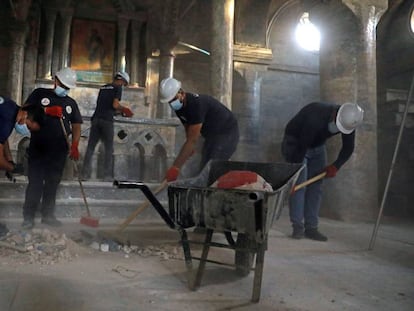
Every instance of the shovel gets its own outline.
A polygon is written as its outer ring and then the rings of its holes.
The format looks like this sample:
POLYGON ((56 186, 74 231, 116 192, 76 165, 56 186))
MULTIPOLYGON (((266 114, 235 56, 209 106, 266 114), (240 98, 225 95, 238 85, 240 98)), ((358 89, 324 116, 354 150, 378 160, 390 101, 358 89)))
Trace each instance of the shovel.
POLYGON ((321 173, 320 174, 315 176, 300 184, 294 186, 291 193, 293 194, 295 192, 323 178, 326 176, 326 172, 325 171, 321 173))

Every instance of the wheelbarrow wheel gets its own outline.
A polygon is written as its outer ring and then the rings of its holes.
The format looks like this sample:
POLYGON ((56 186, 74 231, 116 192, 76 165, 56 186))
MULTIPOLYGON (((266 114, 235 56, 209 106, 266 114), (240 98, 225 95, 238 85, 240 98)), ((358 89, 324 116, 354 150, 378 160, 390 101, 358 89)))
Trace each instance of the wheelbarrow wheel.
MULTIPOLYGON (((236 249, 235 253, 235 257, 236 273, 240 276, 245 277, 249 274, 253 265, 254 257, 255 253, 251 252, 239 250, 236 249)), ((236 248, 247 249, 251 248, 252 242, 254 242, 250 240, 248 235, 242 233, 238 233, 237 237, 236 248)))

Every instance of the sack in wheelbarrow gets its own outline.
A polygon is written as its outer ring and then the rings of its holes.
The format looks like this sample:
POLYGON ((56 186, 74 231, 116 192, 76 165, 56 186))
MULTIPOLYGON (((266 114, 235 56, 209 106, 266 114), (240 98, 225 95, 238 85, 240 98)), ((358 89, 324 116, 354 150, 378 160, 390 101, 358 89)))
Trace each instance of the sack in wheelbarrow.
POLYGON ((199 175, 193 178, 178 181, 171 184, 168 189, 169 209, 170 216, 174 222, 184 228, 196 226, 221 231, 234 231, 253 235, 259 233, 266 234, 270 228, 274 220, 280 216, 281 209, 286 201, 302 167, 302 164, 274 163, 261 163, 213 160, 206 165, 199 175), (264 178, 272 187, 274 191, 253 191, 246 189, 222 189, 210 187, 220 176, 234 170, 255 172, 264 178))

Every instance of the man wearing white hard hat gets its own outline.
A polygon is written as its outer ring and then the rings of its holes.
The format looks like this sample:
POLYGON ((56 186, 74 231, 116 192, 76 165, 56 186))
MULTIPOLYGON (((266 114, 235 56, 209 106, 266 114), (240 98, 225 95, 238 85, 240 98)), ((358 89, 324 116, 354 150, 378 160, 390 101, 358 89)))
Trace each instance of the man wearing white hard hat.
POLYGON ((99 141, 103 141, 105 155, 104 158, 104 180, 109 181, 113 181, 113 147, 114 125, 114 115, 119 114, 125 117, 132 117, 133 115, 132 111, 127 107, 120 104, 122 97, 122 87, 126 86, 130 83, 130 78, 127 72, 119 71, 114 75, 113 82, 102 86, 100 89, 98 96, 96 109, 91 119, 91 126, 87 148, 85 155, 82 172, 82 177, 85 181, 91 177, 92 158, 95 148, 99 141))
MULTIPOLYGON (((77 102, 68 95, 69 90, 76 87, 76 72, 70 68, 66 67, 55 73, 54 88, 37 88, 30 94, 25 102, 24 107, 28 105, 34 105, 44 108, 45 118, 42 127, 37 131, 31 133, 30 142, 28 150, 28 182, 23 209, 23 228, 30 229, 35 225, 35 216, 37 208, 40 204, 41 222, 51 226, 60 226, 61 222, 55 217, 55 206, 57 189, 60 183, 68 153, 73 160, 79 160, 78 146, 80 138, 82 119, 77 102), (69 134, 70 146, 68 146, 68 138, 69 134)), ((23 109, 18 114, 18 120, 25 117, 23 109)))
MULTIPOLYGON (((340 105, 326 103, 314 102, 303 107, 287 124, 282 145, 282 153, 286 161, 292 163, 302 163, 306 165, 298 178, 297 185, 323 172, 327 173, 325 177, 335 177, 337 172, 353 153, 355 142, 355 129, 362 123, 364 111, 357 104, 347 103, 340 105), (342 147, 335 161, 328 166, 325 144, 326 140, 338 134, 342 136, 342 147)), ((322 194, 322 178, 304 188, 296 191, 291 197, 290 204, 290 218, 293 229, 292 237, 296 239, 307 238, 319 241, 327 241, 327 237, 318 231, 318 217, 322 194)))
POLYGON ((165 78, 160 84, 160 99, 161 103, 170 105, 185 128, 186 135, 186 139, 171 167, 166 171, 166 180, 169 182, 177 179, 184 164, 193 154, 200 136, 204 136, 204 141, 200 166, 201 169, 210 159, 228 160, 236 150, 239 139, 239 132, 237 120, 232 112, 225 106, 216 99, 207 95, 184 92, 181 86, 181 82, 173 78, 165 78))

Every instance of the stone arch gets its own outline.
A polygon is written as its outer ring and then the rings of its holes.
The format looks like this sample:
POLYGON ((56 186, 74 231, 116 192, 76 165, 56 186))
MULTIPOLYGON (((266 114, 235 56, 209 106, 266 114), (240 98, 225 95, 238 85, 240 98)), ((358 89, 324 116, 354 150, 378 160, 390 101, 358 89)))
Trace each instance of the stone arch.
POLYGON ((152 159, 151 164, 150 180, 153 181, 158 181, 156 182, 162 181, 165 175, 165 173, 167 169, 167 153, 165 148, 166 147, 160 144, 156 144, 158 145, 155 145, 152 151, 151 158, 152 159))
POLYGON ((144 180, 145 176, 145 151, 144 147, 140 144, 139 143, 135 143, 128 154, 128 160, 127 164, 128 168, 128 179, 133 180, 144 180))

